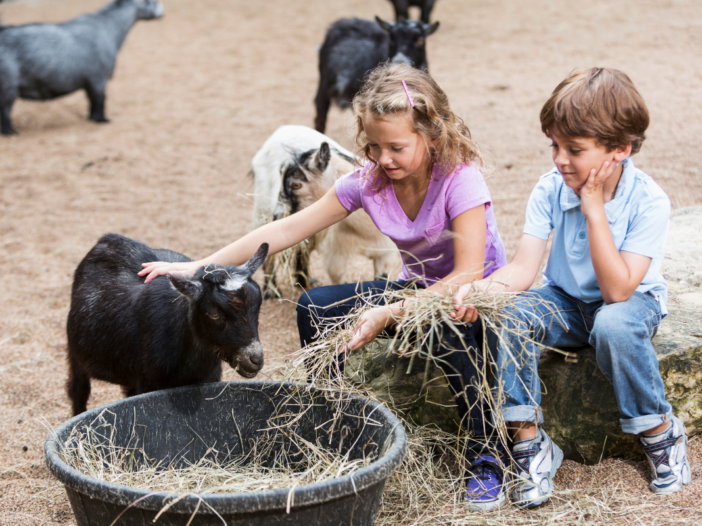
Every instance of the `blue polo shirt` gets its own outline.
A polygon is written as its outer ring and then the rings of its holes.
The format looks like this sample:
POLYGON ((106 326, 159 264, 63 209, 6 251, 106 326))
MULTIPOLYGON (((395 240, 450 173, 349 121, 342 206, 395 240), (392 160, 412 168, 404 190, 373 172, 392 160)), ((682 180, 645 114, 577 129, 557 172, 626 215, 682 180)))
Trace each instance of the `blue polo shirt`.
MULTIPOLYGON (((532 192, 528 203, 524 233, 547 241, 553 230, 553 239, 548 261, 543 273, 544 285, 556 285, 570 295, 587 303, 603 300, 590 255, 585 215, 582 215, 580 198, 572 189, 566 186, 560 173, 555 169, 542 176, 532 192)), ((667 314, 667 285, 660 271, 665 252, 670 214, 670 201, 664 192, 651 177, 635 167, 630 157, 623 162, 623 171, 614 199, 604 205, 615 245, 618 250, 639 254, 652 259, 648 272, 636 290, 653 295, 660 304, 662 314, 667 314)))

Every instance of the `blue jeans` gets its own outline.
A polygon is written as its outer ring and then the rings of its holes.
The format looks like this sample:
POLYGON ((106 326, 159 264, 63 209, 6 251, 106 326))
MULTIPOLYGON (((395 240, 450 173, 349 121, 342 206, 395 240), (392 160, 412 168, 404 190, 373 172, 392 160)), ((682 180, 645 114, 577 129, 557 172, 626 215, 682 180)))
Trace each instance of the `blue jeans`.
MULTIPOLYGON (((434 349, 433 355, 444 371, 455 398, 463 428, 469 430, 475 438, 469 441, 467 454, 469 458, 477 457, 485 451, 493 454, 495 448, 502 453, 503 449, 492 423, 492 417, 489 406, 481 395, 481 386, 477 385, 476 379, 482 378, 480 372, 484 367, 484 358, 481 351, 483 334, 481 322, 459 326, 460 334, 446 327, 442 327, 442 336, 438 348, 434 349)), ((345 316, 353 309, 364 305, 359 296, 371 293, 379 293, 386 289, 399 290, 409 287, 414 282, 406 281, 395 282, 381 281, 371 281, 314 288, 304 293, 298 301, 297 312, 298 329, 302 346, 312 343, 318 338, 315 324, 324 318, 345 316)), ((395 334, 394 327, 390 326, 384 332, 390 337, 395 334)), ((339 367, 343 372, 343 362, 339 367)))
POLYGON ((658 361, 651 341, 662 318, 660 306, 653 296, 636 291, 626 302, 606 304, 602 301, 587 303, 572 297, 557 287, 542 287, 519 294, 514 312, 514 320, 506 323, 502 330, 502 343, 498 345, 497 357, 499 377, 504 383, 505 399, 502 410, 505 422, 544 422, 540 408, 541 394, 537 368, 540 354, 539 346, 524 340, 524 333, 537 342, 550 347, 565 348, 589 345, 595 348, 597 364, 612 383, 620 414, 620 423, 625 433, 638 434, 670 420, 672 408, 665 398, 665 389, 660 373, 658 361), (566 328, 559 320, 565 321, 566 328))

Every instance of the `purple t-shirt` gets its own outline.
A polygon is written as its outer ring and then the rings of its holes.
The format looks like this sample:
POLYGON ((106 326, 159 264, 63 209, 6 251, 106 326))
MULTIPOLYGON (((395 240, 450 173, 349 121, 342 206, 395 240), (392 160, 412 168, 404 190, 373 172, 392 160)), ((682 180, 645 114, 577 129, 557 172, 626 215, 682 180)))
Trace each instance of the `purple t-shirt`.
POLYGON ((375 189, 379 186, 370 182, 377 177, 387 177, 383 174, 365 174, 375 167, 370 163, 363 168, 347 174, 338 179, 335 184, 336 193, 342 205, 351 212, 361 208, 370 216, 379 230, 390 238, 398 246, 404 264, 398 280, 417 278, 427 286, 451 273, 454 267, 453 241, 450 224, 454 218, 468 210, 484 204, 486 212, 485 278, 506 263, 505 249, 498 232, 488 188, 482 175, 477 167, 465 164, 459 164, 452 173, 444 175, 440 165, 435 163, 425 199, 415 220, 411 221, 400 206, 390 180, 380 193, 375 189))

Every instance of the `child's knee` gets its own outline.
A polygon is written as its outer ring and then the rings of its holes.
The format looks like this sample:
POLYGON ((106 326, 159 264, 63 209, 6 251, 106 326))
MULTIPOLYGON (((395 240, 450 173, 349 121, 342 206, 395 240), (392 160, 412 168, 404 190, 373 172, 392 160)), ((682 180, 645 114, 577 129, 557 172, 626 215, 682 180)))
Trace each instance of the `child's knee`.
POLYGON ((645 330, 645 321, 639 312, 626 302, 621 302, 603 306, 596 315, 591 334, 591 343, 596 346, 597 340, 625 339, 634 338, 640 339, 642 330, 645 330))

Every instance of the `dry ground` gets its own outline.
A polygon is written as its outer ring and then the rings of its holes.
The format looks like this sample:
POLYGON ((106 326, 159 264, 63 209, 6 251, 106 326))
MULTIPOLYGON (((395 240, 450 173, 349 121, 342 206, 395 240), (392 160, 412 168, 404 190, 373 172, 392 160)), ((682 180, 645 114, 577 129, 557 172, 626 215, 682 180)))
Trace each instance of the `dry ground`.
MULTIPOLYGON (((127 39, 108 90, 107 112, 113 123, 99 125, 86 121, 87 103, 81 92, 51 103, 17 102, 12 116, 20 136, 0 139, 0 502, 0 525, 74 524, 66 496, 44 467, 41 449, 48 430, 70 416, 65 393, 65 325, 73 269, 101 234, 111 231, 200 257, 249 231, 252 186, 246 175, 250 158, 279 124, 312 124, 314 115, 312 100, 317 85, 316 50, 329 23, 344 16, 391 16, 391 4, 383 0, 197 0, 165 0, 166 16, 162 21, 138 23, 127 39)), ((501 233, 511 254, 519 236, 528 194, 539 175, 551 167, 547 142, 539 130, 538 111, 552 89, 572 68, 602 65, 617 67, 629 73, 650 107, 652 122, 647 142, 635 162, 661 184, 676 208, 702 203, 698 157, 702 156, 702 3, 696 0, 439 0, 433 16, 442 26, 428 43, 430 71, 448 92, 455 110, 467 120, 478 143, 489 153, 495 168, 489 180, 501 233)), ((616 487, 657 508, 644 523, 702 523, 699 503, 702 457, 699 439, 692 441, 694 483, 674 498, 655 499, 647 495, 643 465, 610 460, 590 469, 568 462, 557 479, 559 487, 603 489, 603 496, 616 487)), ((0 16, 5 24, 64 20, 97 8, 103 0, 20 0, 0 5, 0 16)), ((292 304, 268 302, 261 313, 261 330, 269 371, 297 346, 292 304)), ((351 147, 349 114, 333 111, 327 134, 351 147)), ((90 403, 92 407, 121 397, 118 387, 97 383, 90 403)), ((623 512, 616 522, 626 523, 635 519, 623 512)), ((525 521, 538 521, 538 512, 524 515, 525 521)), ((239 378, 228 368, 226 379, 239 378)))

